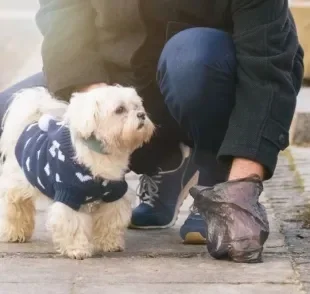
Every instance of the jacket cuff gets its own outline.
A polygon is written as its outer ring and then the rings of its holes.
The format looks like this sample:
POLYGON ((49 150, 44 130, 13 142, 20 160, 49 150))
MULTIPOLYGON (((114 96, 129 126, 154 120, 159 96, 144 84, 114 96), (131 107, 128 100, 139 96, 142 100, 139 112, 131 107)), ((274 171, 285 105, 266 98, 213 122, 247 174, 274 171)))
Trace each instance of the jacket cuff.
MULTIPOLYGON (((289 144, 289 134, 286 128, 285 128, 279 123, 271 118, 269 118, 265 123, 263 128, 259 133, 254 136, 255 140, 253 140, 253 135, 250 135, 241 128, 236 128, 234 125, 229 128, 218 154, 218 160, 227 162, 227 161, 231 163, 233 158, 237 157, 251 160, 259 163, 265 167, 265 180, 270 179, 273 175, 276 167, 279 151, 285 149, 289 144)), ((257 131, 254 125, 253 129, 257 131)))
POLYGON ((257 149, 253 147, 249 149, 249 146, 240 145, 228 146, 227 144, 223 144, 218 154, 218 160, 226 164, 231 165, 233 158, 243 158, 257 162, 261 164, 265 169, 265 176, 264 180, 269 180, 273 175, 277 164, 278 156, 280 151, 278 147, 266 139, 262 139, 259 148, 257 149))

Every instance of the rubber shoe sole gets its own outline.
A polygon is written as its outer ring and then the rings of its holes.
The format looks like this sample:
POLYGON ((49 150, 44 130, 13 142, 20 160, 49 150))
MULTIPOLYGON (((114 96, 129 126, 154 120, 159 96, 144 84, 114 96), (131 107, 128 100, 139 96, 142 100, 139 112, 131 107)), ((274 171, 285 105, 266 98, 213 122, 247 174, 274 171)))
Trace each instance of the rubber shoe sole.
POLYGON ((184 240, 183 239, 183 244, 190 245, 203 245, 207 243, 206 238, 205 238, 200 234, 202 233, 196 232, 190 232, 186 234, 184 240))

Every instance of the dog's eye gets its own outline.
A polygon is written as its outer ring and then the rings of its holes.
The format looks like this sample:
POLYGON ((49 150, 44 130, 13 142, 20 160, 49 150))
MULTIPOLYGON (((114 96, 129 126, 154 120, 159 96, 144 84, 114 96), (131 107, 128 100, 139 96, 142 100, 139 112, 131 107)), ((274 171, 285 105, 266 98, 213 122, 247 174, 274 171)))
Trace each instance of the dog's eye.
POLYGON ((119 106, 115 111, 116 114, 121 114, 125 112, 126 110, 124 106, 119 106))

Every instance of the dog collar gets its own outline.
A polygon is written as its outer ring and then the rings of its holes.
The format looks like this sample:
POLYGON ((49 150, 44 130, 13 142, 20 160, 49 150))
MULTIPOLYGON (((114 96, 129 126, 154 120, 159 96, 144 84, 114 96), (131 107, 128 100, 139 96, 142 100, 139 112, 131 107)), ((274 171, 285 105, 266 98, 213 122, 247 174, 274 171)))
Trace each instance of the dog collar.
MULTIPOLYGON (((108 155, 109 153, 105 151, 104 150, 103 145, 102 147, 102 142, 96 139, 94 135, 93 135, 87 139, 84 139, 83 142, 88 148, 95 152, 100 153, 98 154, 108 155)), ((131 171, 128 167, 125 171, 124 169, 124 174, 127 174, 131 171)))
POLYGON ((95 152, 99 153, 100 154, 108 154, 108 153, 104 151, 104 149, 102 145, 102 142, 96 139, 94 135, 93 135, 87 139, 83 139, 83 143, 90 149, 95 152))

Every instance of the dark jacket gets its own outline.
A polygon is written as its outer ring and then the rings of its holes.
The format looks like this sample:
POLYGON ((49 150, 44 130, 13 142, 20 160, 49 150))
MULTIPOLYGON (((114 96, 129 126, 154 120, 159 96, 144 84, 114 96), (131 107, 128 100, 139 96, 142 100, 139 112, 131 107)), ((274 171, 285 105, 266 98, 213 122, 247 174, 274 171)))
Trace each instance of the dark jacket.
POLYGON ((288 133, 295 108, 297 93, 300 87, 303 74, 303 52, 299 44, 294 21, 288 7, 288 0, 173 0, 40 0, 41 8, 37 15, 37 23, 44 37, 42 51, 44 70, 50 90, 56 92, 82 85, 99 82, 118 83, 143 88, 155 79, 156 64, 162 48, 167 40, 176 33, 191 26, 215 27, 231 33, 235 44, 238 64, 237 75, 236 104, 230 120, 229 128, 219 153, 220 158, 225 159, 234 156, 243 157, 258 161, 267 167, 268 177, 272 175, 277 159, 278 151, 287 148, 289 141, 288 133))

